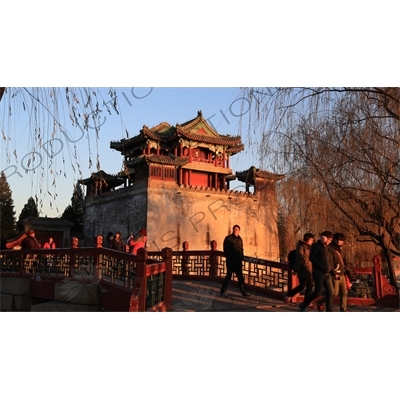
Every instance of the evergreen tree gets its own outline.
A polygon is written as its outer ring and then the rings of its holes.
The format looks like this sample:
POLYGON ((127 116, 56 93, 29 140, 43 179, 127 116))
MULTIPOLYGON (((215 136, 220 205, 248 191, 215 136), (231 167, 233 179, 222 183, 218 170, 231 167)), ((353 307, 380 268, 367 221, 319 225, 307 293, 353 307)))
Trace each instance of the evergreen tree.
POLYGON ((12 197, 12 193, 4 172, 1 172, 0 177, 0 228, 2 248, 6 240, 9 239, 16 234, 16 225, 14 205, 12 197))
POLYGON ((29 217, 39 217, 39 214, 37 204, 34 199, 30 197, 27 202, 24 206, 19 216, 19 221, 23 220, 29 217))
POLYGON ((74 223, 74 225, 71 229, 72 232, 83 232, 83 226, 85 210, 85 202, 83 193, 81 185, 78 183, 76 183, 71 199, 71 205, 67 206, 63 213, 62 218, 74 223))

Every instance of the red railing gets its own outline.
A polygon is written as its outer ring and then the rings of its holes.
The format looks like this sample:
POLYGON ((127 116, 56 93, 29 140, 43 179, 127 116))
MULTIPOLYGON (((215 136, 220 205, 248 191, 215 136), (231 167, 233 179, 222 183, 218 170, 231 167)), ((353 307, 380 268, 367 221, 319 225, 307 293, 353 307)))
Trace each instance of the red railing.
MULTIPOLYGON (((289 269, 288 264, 244 256, 243 273, 246 285, 252 290, 269 297, 283 300, 285 292, 298 285, 298 277, 289 269)), ((173 251, 172 262, 172 273, 174 279, 211 280, 217 280, 222 281, 226 273, 226 262, 224 252, 216 250, 217 243, 214 239, 211 243, 211 250, 206 251, 194 250, 189 250, 189 242, 183 242, 183 251, 173 251)), ((348 304, 359 305, 378 305, 399 308, 399 298, 396 290, 382 273, 382 265, 379 257, 375 256, 373 260, 374 266, 370 268, 355 268, 355 272, 358 274, 360 282, 353 284, 352 289, 348 293, 348 304)), ((161 252, 149 252, 149 257, 156 259, 161 259, 161 252)), ((291 301, 298 302, 303 300, 303 295, 297 295, 291 301)), ((237 279, 233 276, 233 284, 237 284, 237 279)), ((335 298, 335 303, 340 299, 335 298)))
POLYGON ((49 300, 54 300, 56 284, 62 282, 67 278, 85 284, 99 283, 100 291, 100 305, 104 311, 131 311, 170 310, 172 306, 172 277, 171 260, 172 250, 167 248, 161 252, 161 260, 152 260, 148 258, 146 250, 140 249, 137 256, 101 247, 101 241, 93 248, 79 248, 72 245, 70 249, 5 250, 0 253, 0 265, 2 278, 12 277, 17 278, 30 279, 31 296, 49 300), (132 298, 139 296, 138 306, 133 306, 132 298), (139 293, 136 291, 140 280, 143 284, 139 293))
MULTIPOLYGON (((2 275, 11 274, 22 277, 47 276, 46 280, 32 280, 32 291, 39 297, 40 291, 50 293, 52 288, 47 287, 42 283, 51 281, 53 285, 67 276, 71 277, 75 270, 86 271, 88 275, 100 279, 101 297, 101 307, 107 311, 125 311, 168 310, 172 308, 172 279, 196 279, 205 280, 209 279, 222 281, 226 273, 226 262, 224 253, 217 250, 217 241, 211 241, 211 250, 189 250, 189 242, 183 242, 184 250, 173 252, 168 248, 158 252, 148 252, 141 248, 137 256, 101 247, 102 241, 99 236, 95 248, 78 248, 73 246, 69 249, 9 250, 1 252, 0 259, 2 275)), ((246 285, 251 289, 272 298, 283 299, 284 293, 298 284, 297 278, 289 269, 287 264, 245 256, 243 264, 243 273, 246 285)), ((383 274, 380 258, 375 255, 373 268, 355 268, 362 281, 358 290, 350 291, 348 297, 348 304, 379 305, 399 308, 399 300, 396 289, 391 285, 383 274)), ((293 298, 294 303, 302 300, 302 295, 293 298)), ((232 284, 237 284, 236 276, 232 284)))

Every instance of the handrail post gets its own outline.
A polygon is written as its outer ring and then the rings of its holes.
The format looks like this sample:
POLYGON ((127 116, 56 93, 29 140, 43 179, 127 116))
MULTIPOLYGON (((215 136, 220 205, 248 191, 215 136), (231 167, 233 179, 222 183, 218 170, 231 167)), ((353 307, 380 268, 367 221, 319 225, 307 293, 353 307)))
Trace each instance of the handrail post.
POLYGON ((163 248, 162 251, 162 255, 163 261, 166 265, 165 285, 164 292, 164 299, 166 306, 167 311, 168 311, 172 309, 172 258, 173 252, 171 248, 163 248))
MULTIPOLYGON (((74 268, 76 263, 75 262, 76 257, 75 253, 71 252, 70 256, 70 260, 69 277, 72 277, 72 268, 74 268)), ((70 243, 70 248, 71 250, 79 248, 78 247, 78 238, 76 237, 72 237, 70 243)))
POLYGON ((209 274, 210 272, 210 277, 215 277, 217 276, 218 266, 218 260, 216 252, 217 252, 217 242, 216 240, 212 240, 210 243, 211 250, 210 259, 210 269, 209 274))
POLYGON ((136 267, 136 276, 135 276, 133 292, 131 296, 130 303, 129 311, 146 311, 146 303, 147 287, 146 270, 147 252, 144 248, 140 248, 137 253, 137 259, 138 259, 136 267))
POLYGON ((188 265, 188 258, 189 258, 188 254, 184 254, 189 250, 189 243, 188 241, 184 241, 182 244, 183 248, 182 261, 181 269, 182 271, 182 275, 188 275, 188 268, 187 263, 188 265))
POLYGON ((19 258, 19 270, 20 274, 23 274, 25 271, 24 265, 25 255, 21 254, 19 258))
MULTIPOLYGON (((95 254, 95 262, 96 274, 98 278, 102 279, 103 275, 102 264, 102 255, 99 250, 97 250, 95 254)), ((95 238, 95 248, 99 249, 103 248, 103 236, 98 234, 95 238)))

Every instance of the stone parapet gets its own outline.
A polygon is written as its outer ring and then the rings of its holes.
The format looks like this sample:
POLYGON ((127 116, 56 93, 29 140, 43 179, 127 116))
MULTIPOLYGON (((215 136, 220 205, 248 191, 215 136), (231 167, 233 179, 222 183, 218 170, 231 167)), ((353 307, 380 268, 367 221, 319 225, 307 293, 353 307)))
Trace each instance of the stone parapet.
POLYGON ((51 301, 43 303, 34 305, 31 308, 31 312, 94 312, 101 311, 100 305, 92 305, 74 304, 65 302, 57 301, 51 301))

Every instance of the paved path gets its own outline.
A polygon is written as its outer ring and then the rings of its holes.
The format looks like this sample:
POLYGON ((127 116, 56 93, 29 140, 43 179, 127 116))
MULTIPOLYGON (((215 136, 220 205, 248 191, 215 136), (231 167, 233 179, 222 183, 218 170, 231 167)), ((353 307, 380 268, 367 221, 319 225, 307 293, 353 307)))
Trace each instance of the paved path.
MULTIPOLYGON (((229 298, 220 296, 220 283, 208 281, 195 281, 173 280, 173 311, 178 312, 299 312, 299 308, 297 304, 288 305, 282 301, 269 298, 250 291, 251 297, 243 297, 237 287, 231 286, 228 292, 229 298)), ((373 306, 361 306, 349 305, 348 312, 393 312, 398 310, 388 308, 373 306)), ((339 311, 339 306, 334 305, 334 311, 339 311)), ((310 309, 309 312, 319 312, 310 309)))

